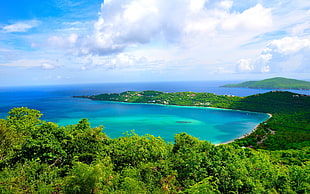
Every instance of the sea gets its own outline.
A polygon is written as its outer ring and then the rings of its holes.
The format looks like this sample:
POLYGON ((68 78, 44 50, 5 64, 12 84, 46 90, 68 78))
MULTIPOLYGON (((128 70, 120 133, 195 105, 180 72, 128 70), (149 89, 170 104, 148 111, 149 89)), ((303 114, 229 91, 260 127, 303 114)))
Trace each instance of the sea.
MULTIPOLYGON (((185 132, 202 140, 206 140, 216 144, 230 141, 251 132, 257 125, 269 118, 268 114, 212 108, 184 107, 148 104, 140 104, 98 101, 81 98, 74 98, 71 96, 88 95, 92 95, 104 93, 117 93, 127 91, 136 91, 153 90, 167 92, 178 92, 185 91, 213 93, 219 95, 233 95, 242 97, 265 92, 272 91, 265 89, 231 88, 219 87, 225 84, 236 83, 236 81, 198 81, 194 82, 158 82, 136 83, 117 83, 87 84, 44 86, 2 87, 0 87, 0 118, 5 119, 11 109, 15 107, 26 107, 39 110, 43 115, 42 120, 56 122, 59 126, 63 126, 75 124, 83 118, 87 118, 91 124, 92 127, 103 126, 103 132, 113 139, 122 136, 135 133, 139 135, 149 134, 162 138, 168 142, 173 142, 175 134, 185 132)), ((310 91, 302 90, 288 90, 295 93, 310 95, 310 91)))

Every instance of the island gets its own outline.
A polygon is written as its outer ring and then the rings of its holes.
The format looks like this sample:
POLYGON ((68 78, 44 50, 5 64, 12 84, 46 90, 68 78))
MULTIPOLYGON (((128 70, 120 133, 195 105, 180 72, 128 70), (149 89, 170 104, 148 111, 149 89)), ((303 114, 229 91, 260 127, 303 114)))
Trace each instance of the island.
POLYGON ((236 84, 229 84, 221 86, 222 87, 242 88, 248 88, 267 89, 287 89, 306 90, 310 90, 310 82, 301 80, 291 79, 280 77, 276 77, 274 78, 266 79, 259 81, 247 81, 242 83, 236 84))

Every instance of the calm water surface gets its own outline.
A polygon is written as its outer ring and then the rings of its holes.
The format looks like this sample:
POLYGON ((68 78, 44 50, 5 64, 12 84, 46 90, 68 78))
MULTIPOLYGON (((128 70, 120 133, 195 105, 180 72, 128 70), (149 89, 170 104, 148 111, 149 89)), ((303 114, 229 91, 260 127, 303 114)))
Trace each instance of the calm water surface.
MULTIPOLYGON (((235 88, 224 88, 218 87, 228 82, 169 82, 167 83, 139 83, 99 84, 56 86, 28 87, 6 87, 0 88, 0 118, 5 118, 8 112, 11 108, 24 106, 40 110, 44 115, 42 119, 55 122, 61 125, 75 124, 82 118, 88 118, 93 127, 103 125, 104 127, 104 132, 112 138, 122 136, 124 132, 134 130, 138 135, 149 134, 161 137, 168 141, 173 141, 173 138, 176 133, 185 132, 198 138, 204 140, 208 140, 214 143, 222 143, 239 137, 246 133, 251 132, 258 123, 262 122, 269 117, 265 114, 205 108, 194 108, 170 106, 140 104, 118 103, 112 102, 94 101, 87 99, 72 98, 73 95, 90 95, 103 93, 122 92, 132 90, 136 91, 151 90, 155 90, 167 92, 189 91, 198 92, 208 92, 218 94, 230 94, 240 96, 244 96, 271 91, 269 90, 241 89, 235 88)), ((295 92, 309 92, 307 91, 292 91, 295 92)))

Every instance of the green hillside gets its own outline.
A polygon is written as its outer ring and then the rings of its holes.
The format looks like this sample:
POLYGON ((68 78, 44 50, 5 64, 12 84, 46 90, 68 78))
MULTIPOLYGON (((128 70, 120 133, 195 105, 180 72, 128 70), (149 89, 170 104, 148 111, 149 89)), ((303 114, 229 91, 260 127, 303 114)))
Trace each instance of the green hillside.
POLYGON ((257 130, 245 138, 236 140, 234 142, 239 144, 237 145, 256 148, 262 148, 272 150, 294 149, 310 145, 310 96, 302 95, 284 91, 279 91, 277 92, 271 92, 249 96, 241 99, 233 103, 229 108, 235 109, 270 113, 273 115, 272 118, 260 125, 257 130))
POLYGON ((238 84, 230 84, 222 86, 223 87, 230 87, 249 88, 270 89, 293 89, 310 90, 310 82, 306 81, 298 80, 294 79, 290 79, 281 77, 274 77, 276 78, 272 78, 259 81, 249 81, 238 84))

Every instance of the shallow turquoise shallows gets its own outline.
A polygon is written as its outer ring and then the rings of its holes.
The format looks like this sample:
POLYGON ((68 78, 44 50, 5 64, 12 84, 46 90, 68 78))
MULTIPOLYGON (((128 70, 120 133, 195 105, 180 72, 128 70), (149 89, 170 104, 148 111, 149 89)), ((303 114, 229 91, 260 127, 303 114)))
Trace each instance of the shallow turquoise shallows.
POLYGON ((71 111, 70 114, 62 115, 58 118, 54 116, 53 120, 62 125, 76 124, 82 118, 87 118, 93 127, 102 125, 106 134, 112 138, 123 136, 125 132, 131 132, 132 130, 139 135, 151 134, 157 137, 159 136, 169 142, 174 142, 174 134, 185 132, 202 140, 208 140, 215 144, 222 143, 232 140, 252 131, 257 125, 268 118, 268 114, 239 111, 208 108, 186 107, 143 104, 120 103, 112 102, 94 101, 83 99, 89 108, 87 112, 83 111, 71 111))

